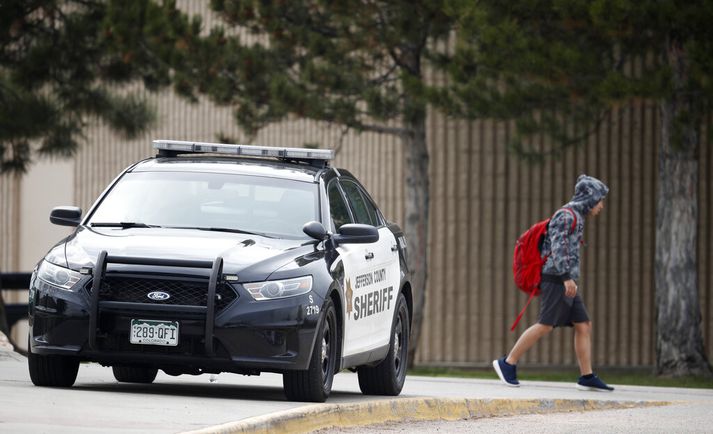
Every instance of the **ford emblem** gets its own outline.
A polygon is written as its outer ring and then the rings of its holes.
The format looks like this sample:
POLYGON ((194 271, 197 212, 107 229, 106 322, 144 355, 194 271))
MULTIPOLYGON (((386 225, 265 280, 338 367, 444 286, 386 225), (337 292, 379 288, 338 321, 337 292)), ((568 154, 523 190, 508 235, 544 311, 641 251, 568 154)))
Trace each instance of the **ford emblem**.
POLYGON ((147 294, 147 297, 152 300, 157 301, 162 301, 166 300, 170 298, 170 294, 169 294, 165 292, 158 291, 154 291, 147 294))

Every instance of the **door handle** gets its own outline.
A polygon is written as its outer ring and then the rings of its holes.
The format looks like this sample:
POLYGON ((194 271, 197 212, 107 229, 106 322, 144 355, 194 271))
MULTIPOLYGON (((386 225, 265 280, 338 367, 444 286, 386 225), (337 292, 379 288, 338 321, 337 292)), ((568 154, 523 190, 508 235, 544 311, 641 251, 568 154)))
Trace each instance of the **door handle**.
POLYGON ((372 252, 367 252, 365 255, 365 259, 368 260, 372 260, 374 257, 374 253, 372 252))
POLYGON ((398 246, 395 244, 391 246, 391 250, 392 252, 396 252, 398 250, 398 246))

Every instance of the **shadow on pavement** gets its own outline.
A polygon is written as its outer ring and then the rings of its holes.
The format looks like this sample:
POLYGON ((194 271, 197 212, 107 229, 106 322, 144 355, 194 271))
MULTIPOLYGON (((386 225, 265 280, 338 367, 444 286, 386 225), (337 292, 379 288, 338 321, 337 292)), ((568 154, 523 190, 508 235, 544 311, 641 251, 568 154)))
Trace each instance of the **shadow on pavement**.
MULTIPOLYGON (((226 399, 256 401, 286 401, 282 387, 256 386, 250 386, 230 384, 190 384, 162 383, 160 381, 152 384, 132 384, 128 383, 100 384, 93 384, 89 382, 77 383, 71 388, 86 391, 137 394, 160 395, 181 396, 214 399, 226 399)), ((328 400, 358 396, 362 396, 362 393, 333 391, 328 400)))

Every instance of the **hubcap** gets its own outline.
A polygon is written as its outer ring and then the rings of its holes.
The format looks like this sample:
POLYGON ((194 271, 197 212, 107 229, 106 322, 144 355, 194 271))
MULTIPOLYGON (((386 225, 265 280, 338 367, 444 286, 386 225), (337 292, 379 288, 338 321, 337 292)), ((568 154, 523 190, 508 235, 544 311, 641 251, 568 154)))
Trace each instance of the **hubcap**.
POLYGON ((324 332, 322 342, 321 360, 322 370, 325 380, 329 371, 329 367, 330 359, 329 361, 330 343, 330 331, 329 322, 327 322, 324 332))
POLYGON ((397 373, 400 373, 401 363, 401 356, 402 358, 401 349, 401 340, 403 332, 403 329, 400 315, 399 315, 395 329, 394 344, 394 359, 395 369, 397 373))

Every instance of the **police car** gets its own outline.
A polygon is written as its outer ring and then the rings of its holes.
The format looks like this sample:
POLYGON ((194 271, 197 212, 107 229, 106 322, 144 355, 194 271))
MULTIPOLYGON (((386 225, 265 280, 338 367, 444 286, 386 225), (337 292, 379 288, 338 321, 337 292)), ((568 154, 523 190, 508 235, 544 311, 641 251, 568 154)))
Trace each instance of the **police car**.
POLYGON ((289 400, 324 402, 330 393, 334 374, 344 369, 356 370, 363 394, 399 395, 405 380, 412 304, 405 240, 400 227, 387 221, 363 186, 348 171, 331 167, 332 150, 266 147, 159 140, 153 142, 158 155, 129 166, 110 184, 83 218, 79 207, 53 208, 49 219, 55 224, 77 227, 72 234, 55 245, 33 271, 30 292, 29 372, 35 386, 68 387, 75 382, 80 362, 89 361, 112 367, 117 382, 153 383, 159 369, 170 375, 229 372, 250 375, 271 372, 282 373, 285 393, 289 400))

